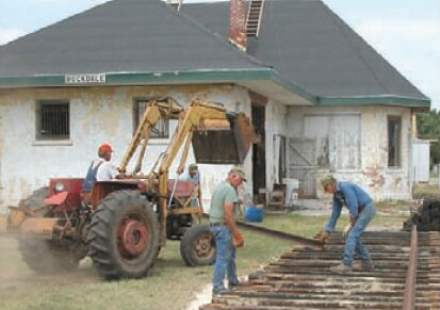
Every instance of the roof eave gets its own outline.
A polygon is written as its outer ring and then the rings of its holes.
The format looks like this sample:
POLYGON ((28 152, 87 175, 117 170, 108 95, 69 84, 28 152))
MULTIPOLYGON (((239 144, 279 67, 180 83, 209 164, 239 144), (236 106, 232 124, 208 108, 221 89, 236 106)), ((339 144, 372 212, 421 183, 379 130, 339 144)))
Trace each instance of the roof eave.
POLYGON ((377 95, 373 96, 364 96, 342 97, 319 97, 317 102, 319 106, 369 106, 373 105, 378 106, 396 106, 413 108, 428 109, 429 111, 431 104, 431 100, 427 98, 415 98, 396 95, 377 95))
MULTIPOLYGON (((119 72, 95 73, 98 74, 105 74, 105 82, 97 83, 78 83, 72 84, 66 83, 65 79, 66 75, 74 75, 78 73, 40 75, 17 77, 0 77, 0 88, 30 88, 46 86, 53 87, 73 87, 96 86, 134 85, 143 85, 173 83, 200 82, 218 82, 234 80, 263 79, 270 75, 264 67, 263 69, 242 69, 234 70, 228 69, 206 70, 182 71, 156 72, 119 72)), ((86 74, 95 74, 93 73, 83 73, 86 74)))
POLYGON ((28 76, 22 77, 0 77, 0 89, 48 87, 81 87, 102 86, 157 85, 184 84, 235 83, 241 85, 245 85, 251 83, 258 86, 259 81, 271 82, 275 86, 271 88, 283 89, 285 99, 289 93, 294 97, 298 97, 306 104, 315 104, 317 99, 302 88, 280 77, 278 73, 270 68, 255 68, 233 69, 224 68, 226 69, 207 69, 161 72, 119 72, 97 73, 105 75, 105 81, 98 83, 78 83, 72 84, 66 82, 66 76, 71 74, 62 75, 62 74, 28 76))
POLYGON ((283 87, 284 88, 297 95, 305 99, 306 102, 310 104, 314 105, 318 103, 318 97, 315 96, 308 92, 304 87, 290 81, 282 77, 277 71, 273 70, 271 72, 271 80, 272 80, 283 87))

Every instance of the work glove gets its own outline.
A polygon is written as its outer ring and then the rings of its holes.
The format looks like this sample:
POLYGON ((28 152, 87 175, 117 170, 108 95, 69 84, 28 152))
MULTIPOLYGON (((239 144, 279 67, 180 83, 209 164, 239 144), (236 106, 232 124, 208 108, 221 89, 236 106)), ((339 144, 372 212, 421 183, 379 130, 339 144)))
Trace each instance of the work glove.
POLYGON ((244 245, 244 241, 243 237, 239 231, 238 231, 233 234, 233 244, 235 248, 243 247, 244 245))
POLYGON ((328 232, 324 230, 322 230, 318 232, 314 237, 314 239, 321 241, 323 243, 325 243, 329 238, 330 237, 328 232))

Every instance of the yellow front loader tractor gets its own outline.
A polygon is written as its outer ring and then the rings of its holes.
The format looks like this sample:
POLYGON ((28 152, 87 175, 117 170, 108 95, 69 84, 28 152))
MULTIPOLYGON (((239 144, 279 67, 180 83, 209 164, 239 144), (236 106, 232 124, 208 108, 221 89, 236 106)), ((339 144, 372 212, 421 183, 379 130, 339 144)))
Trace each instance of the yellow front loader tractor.
POLYGON ((119 168, 128 178, 95 183, 86 204, 81 197, 82 178, 51 179, 48 187, 37 190, 29 197, 21 201, 17 207, 11 207, 7 219, 6 233, 17 236, 19 243, 19 248, 24 260, 36 272, 48 272, 75 268, 83 257, 90 256, 99 273, 107 279, 138 278, 147 274, 167 239, 180 240, 181 255, 185 263, 190 266, 211 264, 215 257, 215 245, 208 226, 200 224, 203 211, 200 205, 191 203, 199 192, 191 181, 169 180, 169 169, 179 153, 178 174, 183 170, 191 145, 197 162, 211 164, 238 164, 243 162, 252 142, 253 130, 248 118, 242 113, 228 113, 221 105, 194 100, 185 108, 181 108, 172 98, 151 99, 130 144, 125 153, 119 168), (147 146, 150 132, 160 119, 177 119, 177 127, 165 152, 156 159, 148 158, 147 146), (146 156, 154 165, 148 173, 142 172, 142 166, 146 156), (131 172, 127 171, 134 154, 138 157, 131 172))

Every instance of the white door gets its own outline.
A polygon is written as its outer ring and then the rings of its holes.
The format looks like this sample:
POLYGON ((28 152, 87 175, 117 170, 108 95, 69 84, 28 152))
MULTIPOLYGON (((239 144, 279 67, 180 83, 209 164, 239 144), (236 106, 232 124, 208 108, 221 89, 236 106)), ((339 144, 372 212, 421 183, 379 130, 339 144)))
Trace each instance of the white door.
POLYGON ((360 148, 360 139, 361 135, 360 118, 360 114, 330 114, 328 115, 306 115, 304 121, 304 136, 310 139, 315 139, 316 143, 316 151, 314 159, 320 168, 329 168, 333 171, 349 169, 355 170, 360 168, 361 159, 360 148))

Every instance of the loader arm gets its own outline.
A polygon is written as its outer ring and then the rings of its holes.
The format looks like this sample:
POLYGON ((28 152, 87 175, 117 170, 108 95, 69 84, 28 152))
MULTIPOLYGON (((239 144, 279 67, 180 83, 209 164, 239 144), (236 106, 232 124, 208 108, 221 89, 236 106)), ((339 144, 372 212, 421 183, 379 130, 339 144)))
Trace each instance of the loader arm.
POLYGON ((166 231, 165 230, 168 213, 168 200, 173 198, 168 196, 168 185, 169 169, 180 149, 184 146, 182 158, 179 167, 179 171, 184 166, 188 152, 188 147, 191 142, 193 132, 197 130, 227 130, 231 128, 224 108, 219 106, 196 100, 192 102, 188 109, 182 114, 177 128, 161 162, 159 168, 159 187, 160 199, 162 238, 165 238, 166 231))
POLYGON ((166 98, 159 98, 151 99, 147 107, 132 139, 122 159, 118 170, 122 173, 126 173, 127 167, 131 159, 140 145, 141 149, 132 175, 136 174, 140 172, 142 167, 142 163, 145 153, 151 131, 160 119, 177 119, 183 110, 173 99, 168 97, 166 98))

